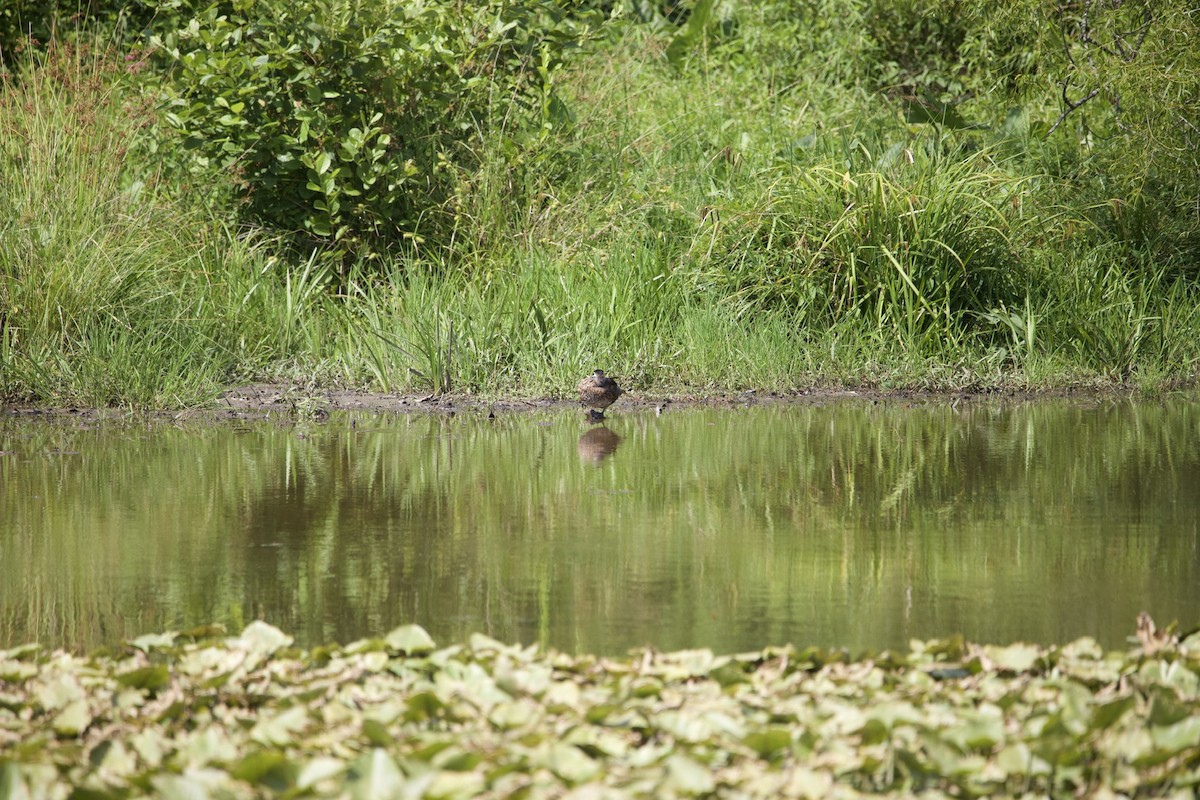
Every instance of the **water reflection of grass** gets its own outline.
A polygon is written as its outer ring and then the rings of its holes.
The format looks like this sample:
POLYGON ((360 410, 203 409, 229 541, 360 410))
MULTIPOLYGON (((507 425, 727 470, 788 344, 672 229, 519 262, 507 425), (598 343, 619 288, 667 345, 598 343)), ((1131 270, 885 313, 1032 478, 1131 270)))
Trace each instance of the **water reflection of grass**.
POLYGON ((1075 635, 1122 636, 1143 606, 1166 619, 1196 605, 1197 541, 1200 409, 1193 403, 1075 405, 1063 402, 1022 405, 870 405, 615 415, 609 426, 622 440, 617 454, 597 464, 578 455, 578 417, 503 417, 499 420, 398 417, 343 419, 304 430, 266 425, 252 429, 104 427, 88 431, 53 422, 0 428, 0 449, 17 451, 0 461, 0 603, 4 641, 33 638, 84 646, 157 628, 220 620, 235 626, 261 615, 313 642, 366 635, 412 619, 447 637, 475 631, 593 652, 651 642, 667 648, 701 644, 736 650, 789 639, 874 648, 964 629, 976 638, 1060 640, 1075 635))

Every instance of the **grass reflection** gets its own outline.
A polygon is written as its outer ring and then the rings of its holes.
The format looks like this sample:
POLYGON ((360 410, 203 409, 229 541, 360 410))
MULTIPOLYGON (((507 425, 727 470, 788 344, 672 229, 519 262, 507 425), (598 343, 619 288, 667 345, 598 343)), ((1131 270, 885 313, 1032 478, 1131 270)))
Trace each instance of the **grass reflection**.
POLYGON ((311 643, 373 635, 412 620, 447 640, 477 629, 503 640, 535 641, 575 651, 616 652, 647 643, 666 649, 704 645, 728 652, 788 641, 870 650, 962 631, 972 639, 1058 641, 1086 634, 1118 646, 1139 610, 1193 624, 1200 597, 1200 406, 1193 402, 902 404, 847 401, 826 405, 614 414, 606 426, 586 426, 577 414, 483 417, 337 416, 324 425, 158 425, 5 419, 0 428, 0 576, 0 645, 30 640, 87 648, 152 630, 220 621, 234 629, 259 616, 311 643))

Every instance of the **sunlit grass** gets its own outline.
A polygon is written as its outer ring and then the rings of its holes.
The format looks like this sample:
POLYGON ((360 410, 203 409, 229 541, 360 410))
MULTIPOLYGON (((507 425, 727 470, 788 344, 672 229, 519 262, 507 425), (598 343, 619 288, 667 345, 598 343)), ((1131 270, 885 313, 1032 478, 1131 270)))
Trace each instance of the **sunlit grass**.
MULTIPOLYGON (((278 248, 270 232, 248 232, 214 215, 225 213, 148 156, 148 145, 162 139, 146 89, 113 52, 55 47, 6 79, 0 99, 0 240, 0 397, 27 402, 175 407, 203 402, 233 382, 256 379, 379 390, 561 396, 590 370, 601 366, 641 392, 780 391, 837 386, 961 388, 1122 384, 1154 390, 1194 382, 1200 362, 1200 288, 1165 231, 1149 245, 1122 232, 1155 228, 1146 208, 1080 199, 1058 149, 1043 146, 1025 125, 965 132, 904 123, 898 109, 848 77, 855 48, 830 61, 819 54, 759 57, 738 50, 714 51, 680 69, 667 65, 665 34, 633 25, 582 60, 558 82, 575 119, 537 144, 516 148, 505 136, 484 137, 474 174, 463 173, 453 202, 459 224, 448 247, 411 246, 405 254, 342 271, 315 253, 304 257, 278 248)), ((750 14, 744 22, 745 47, 774 35, 750 14)))

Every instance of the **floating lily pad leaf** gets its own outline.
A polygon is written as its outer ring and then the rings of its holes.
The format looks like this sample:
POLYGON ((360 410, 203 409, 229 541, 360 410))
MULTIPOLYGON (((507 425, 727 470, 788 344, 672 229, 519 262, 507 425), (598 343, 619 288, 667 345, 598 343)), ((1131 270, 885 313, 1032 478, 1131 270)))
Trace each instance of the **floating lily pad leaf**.
POLYGON ((386 645, 390 650, 410 655, 428 653, 437 648, 433 639, 421 626, 414 624, 408 624, 397 628, 390 632, 385 638, 386 645))
POLYGON ((439 716, 446 710, 447 706, 435 693, 428 691, 421 691, 410 696, 407 701, 407 711, 404 718, 409 721, 419 721, 433 718, 439 716))
POLYGON ((219 726, 206 726, 198 731, 180 747, 179 752, 188 763, 196 766, 232 762, 242 755, 238 747, 224 728, 219 726))
POLYGON ((260 719, 254 726, 250 733, 250 738, 262 744, 282 747, 293 743, 297 734, 307 726, 309 719, 306 709, 301 706, 294 706, 278 714, 260 719))
POLYGON ((0 660, 0 681, 8 683, 19 683, 24 681, 38 673, 38 669, 36 665, 14 660, 0 660))
POLYGON ((93 718, 89 710, 87 700, 79 699, 68 703, 54 718, 51 724, 52 730, 60 736, 73 737, 80 735, 91 723, 93 718))
POLYGON ((573 712, 577 713, 583 711, 582 705, 582 694, 579 686, 571 681, 555 681, 550 684, 542 697, 543 706, 549 711, 556 713, 573 712))
POLYGON ((1024 643, 1016 643, 1006 647, 986 646, 983 649, 988 658, 1000 669, 1009 672, 1021 673, 1030 671, 1037 663, 1041 655, 1041 649, 1035 645, 1024 643))
POLYGON ((1190 705, 1180 701, 1173 693, 1160 689, 1153 692, 1148 713, 1148 722, 1153 726, 1162 727, 1172 725, 1191 716, 1195 712, 1190 705))
MULTIPOLYGON (((711 650, 707 649, 696 649, 678 652, 662 659, 670 665, 667 670, 668 676, 691 677, 705 677, 713 667, 719 665, 711 650)), ((727 663, 727 659, 721 659, 721 664, 727 663)))
POLYGON ((296 784, 300 769, 284 753, 271 750, 261 750, 247 754, 229 770, 234 777, 255 784, 260 784, 276 792, 286 791, 296 784))
POLYGON ((38 687, 35 694, 38 704, 49 713, 63 708, 72 702, 83 698, 85 694, 77 679, 70 674, 58 676, 52 680, 38 687))
POLYGON ((400 797, 405 783, 404 775, 389 754, 381 749, 375 748, 355 761, 349 769, 347 784, 352 800, 393 800, 400 797))
POLYGON ((656 679, 643 679, 635 682, 631 688, 632 695, 637 698, 655 698, 660 697, 663 689, 663 683, 656 679))
POLYGON ((666 759, 666 775, 662 788, 668 793, 674 793, 686 795, 700 795, 714 792, 716 785, 713 776, 710 770, 693 759, 681 754, 673 754, 666 759))
POLYGON ((319 783, 340 776, 346 769, 345 763, 335 758, 324 756, 317 756, 303 765, 300 769, 296 779, 296 787, 302 791, 310 789, 319 783))
POLYGON ((691 711, 680 711, 670 710, 654 715, 652 719, 655 725, 675 738, 680 741, 698 743, 706 740, 714 733, 713 728, 709 721, 691 711))
POLYGON ((176 632, 164 632, 166 633, 148 634, 144 635, 130 641, 129 645, 144 652, 148 652, 158 649, 169 649, 174 647, 177 636, 176 632))
POLYGON ((710 671, 709 676, 716 681, 723 687, 749 682, 749 674, 744 663, 735 660, 731 660, 710 671))
POLYGON ((834 795, 833 788, 834 780, 832 775, 827 772, 812 769, 801 766, 790 770, 787 781, 784 785, 780 794, 792 798, 802 798, 806 800, 824 800, 834 795))
POLYGON ((370 652, 383 651, 387 650, 387 644, 381 639, 374 638, 358 640, 348 645, 344 648, 344 652, 347 656, 370 652))
POLYGON ((170 674, 166 665, 158 664, 134 669, 117 675, 116 679, 118 684, 132 688, 143 689, 154 692, 170 684, 170 674))
POLYGON ((485 779, 482 774, 474 772, 441 771, 434 774, 422 796, 428 798, 451 800, 474 798, 479 796, 485 790, 485 779))
POLYGON ((792 743, 792 737, 789 729, 780 727, 772 727, 750 733, 742 741, 762 758, 772 760, 779 755, 784 754, 790 747, 792 743))
POLYGON ((234 785, 227 773, 216 769, 207 768, 185 772, 182 776, 168 773, 153 776, 150 781, 155 791, 155 795, 163 800, 208 800, 212 798, 221 798, 237 796, 233 791, 234 785))
POLYGON ((128 740, 130 745, 144 764, 151 768, 157 768, 161 763, 164 757, 163 740, 162 734, 156 730, 148 728, 137 732, 128 740))
POLYGON ((1004 740, 1004 719, 999 709, 993 706, 984 706, 977 710, 969 710, 959 713, 960 723, 942 731, 943 738, 953 743, 962 750, 977 749, 989 749, 1004 740))
POLYGON ((31 796, 22 778, 20 765, 10 761, 0 761, 0 797, 9 800, 31 800, 31 796))
POLYGON ((199 641, 207 639, 215 639, 225 637, 228 632, 224 625, 216 623, 197 626, 189 629, 178 635, 195 641, 199 641))
POLYGON ((543 765, 565 782, 572 785, 586 782, 595 777, 600 769, 596 762, 576 747, 560 742, 556 742, 550 746, 543 760, 543 765))
POLYGON ((1061 659, 1080 660, 1094 660, 1102 658, 1104 654, 1103 649, 1094 638, 1085 636, 1075 640, 1063 646, 1060 650, 1061 659))
POLYGON ((1100 704, 1094 708, 1089 725, 1090 730, 1101 730, 1109 728, 1130 710, 1136 706, 1136 698, 1132 695, 1125 695, 1109 702, 1100 704))
POLYGON ((501 730, 511 730, 527 726, 538 717, 538 707, 528 702, 501 702, 491 709, 488 717, 494 726, 501 730))
POLYGON ((455 772, 466 772, 474 770, 483 760, 483 756, 479 752, 466 751, 456 746, 452 746, 441 753, 432 762, 440 769, 455 772))
POLYGON ((364 718, 362 722, 362 731, 365 738, 372 745, 378 747, 387 747, 394 743, 394 739, 387 729, 386 725, 378 719, 368 718, 364 718))
POLYGON ((1153 659, 1144 663, 1138 673, 1139 679, 1148 684, 1156 684, 1172 689, 1181 696, 1188 697, 1194 697, 1200 690, 1200 675, 1192 671, 1183 663, 1175 660, 1153 659))
POLYGON ((239 638, 233 641, 234 645, 243 650, 262 656, 268 656, 283 648, 291 646, 295 638, 260 620, 255 620, 246 626, 239 638))
POLYGON ((472 633, 468 640, 468 645, 475 654, 507 652, 513 648, 493 638, 480 633, 472 633))
POLYGON ((496 682, 499 687, 509 694, 515 696, 526 695, 534 697, 539 697, 545 693, 551 684, 552 670, 546 665, 533 664, 516 668, 496 668, 496 682))
POLYGON ((1156 748, 1162 753, 1169 756, 1173 756, 1184 750, 1200 747, 1200 715, 1196 715, 1164 727, 1156 727, 1151 729, 1151 739, 1156 748))
MULTIPOLYGON (((106 740, 94 747, 88 756, 88 760, 91 765, 98 768, 111 775, 122 777, 132 774, 137 768, 137 761, 120 740, 106 740)), ((4 794, 0 792, 0 798, 4 794)))

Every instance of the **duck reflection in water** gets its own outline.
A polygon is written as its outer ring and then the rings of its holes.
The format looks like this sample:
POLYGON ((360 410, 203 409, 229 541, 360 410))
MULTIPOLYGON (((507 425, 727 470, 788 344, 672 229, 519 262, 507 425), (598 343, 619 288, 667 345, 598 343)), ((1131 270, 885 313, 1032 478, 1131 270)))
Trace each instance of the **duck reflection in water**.
POLYGON ((606 458, 614 454, 621 441, 620 436, 603 426, 598 426, 588 430, 578 439, 578 451, 581 461, 598 464, 606 458))

